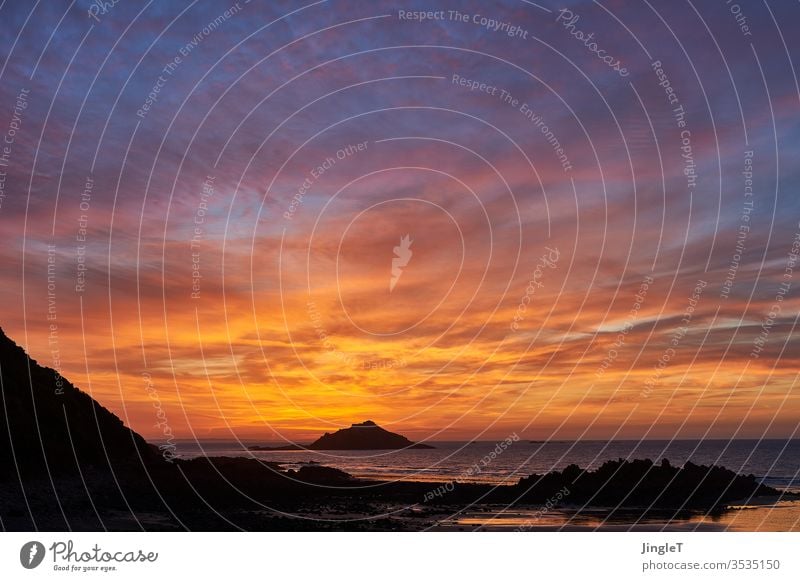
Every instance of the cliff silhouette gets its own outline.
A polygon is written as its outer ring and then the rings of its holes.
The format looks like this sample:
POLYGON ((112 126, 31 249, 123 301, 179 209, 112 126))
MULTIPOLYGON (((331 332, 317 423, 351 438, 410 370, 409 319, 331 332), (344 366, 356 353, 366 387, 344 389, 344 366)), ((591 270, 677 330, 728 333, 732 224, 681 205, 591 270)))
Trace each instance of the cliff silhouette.
POLYGON ((0 470, 6 474, 14 474, 18 470, 24 477, 52 473, 76 472, 79 467, 105 466, 133 462, 153 462, 159 458, 157 451, 138 434, 126 427, 119 418, 53 370, 41 366, 31 358, 0 329, 0 386, 2 393, 0 400, 0 470))

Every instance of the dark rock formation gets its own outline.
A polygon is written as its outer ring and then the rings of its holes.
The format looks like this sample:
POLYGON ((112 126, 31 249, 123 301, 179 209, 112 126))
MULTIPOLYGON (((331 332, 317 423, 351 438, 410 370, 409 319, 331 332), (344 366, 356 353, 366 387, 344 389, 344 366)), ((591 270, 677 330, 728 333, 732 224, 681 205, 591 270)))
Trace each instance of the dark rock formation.
POLYGON ((159 453, 140 436, 125 426, 119 418, 51 369, 43 367, 33 360, 0 330, 0 478, 53 473, 75 473, 77 468, 107 467, 129 462, 146 463, 160 460, 159 453))
POLYGON ((688 462, 682 467, 674 467, 665 458, 658 466, 651 460, 621 460, 607 461, 594 471, 582 469, 575 465, 568 466, 563 471, 531 476, 521 479, 515 488, 522 502, 544 502, 565 487, 569 492, 569 502, 574 504, 610 507, 621 507, 707 509, 722 506, 731 501, 758 496, 780 496, 782 492, 759 483, 754 475, 740 475, 723 467, 715 466, 701 466, 688 462))
POLYGON ((414 449, 430 449, 434 447, 423 444, 416 444, 403 436, 383 429, 370 419, 362 423, 352 424, 350 428, 341 429, 332 434, 327 433, 308 446, 310 450, 366 450, 399 449, 409 448, 414 449))
POLYGON ((352 424, 350 428, 341 429, 334 433, 326 433, 321 437, 307 446, 303 446, 295 444, 275 447, 257 446, 251 446, 247 449, 254 451, 316 450, 377 450, 400 449, 433 449, 433 446, 413 442, 401 435, 387 431, 370 420, 360 423, 352 424))
POLYGON ((354 478, 350 475, 343 471, 335 468, 323 466, 302 466, 298 471, 288 470, 286 474, 301 481, 306 482, 329 485, 339 484, 344 485, 354 482, 354 478))

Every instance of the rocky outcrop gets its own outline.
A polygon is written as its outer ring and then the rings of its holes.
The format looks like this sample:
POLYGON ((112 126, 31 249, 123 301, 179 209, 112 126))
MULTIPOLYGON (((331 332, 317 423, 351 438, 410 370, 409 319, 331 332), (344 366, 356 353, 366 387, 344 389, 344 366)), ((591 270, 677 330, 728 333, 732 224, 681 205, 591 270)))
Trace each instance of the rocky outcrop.
POLYGON ((331 434, 327 433, 311 444, 308 449, 317 450, 369 450, 392 449, 430 449, 434 447, 424 444, 417 444, 398 434, 390 432, 370 420, 360 423, 352 424, 350 428, 341 429, 331 434))
POLYGON ((433 446, 413 442, 403 436, 383 429, 370 419, 364 422, 352 424, 350 428, 341 429, 333 433, 326 433, 315 441, 307 446, 293 444, 279 447, 252 446, 248 448, 253 451, 310 450, 376 450, 399 449, 433 449, 433 446))

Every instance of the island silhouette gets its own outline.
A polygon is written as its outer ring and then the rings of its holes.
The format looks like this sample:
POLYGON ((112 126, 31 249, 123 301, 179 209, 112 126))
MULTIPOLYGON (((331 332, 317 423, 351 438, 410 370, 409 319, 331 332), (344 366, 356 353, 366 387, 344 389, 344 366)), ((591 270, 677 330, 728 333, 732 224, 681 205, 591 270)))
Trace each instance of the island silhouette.
POLYGON ((273 447, 265 446, 251 446, 247 449, 253 451, 317 450, 387 450, 410 449, 434 449, 433 446, 421 443, 414 443, 404 436, 389 431, 379 426, 372 419, 359 423, 354 423, 348 428, 341 429, 333 433, 326 433, 315 441, 305 446, 297 444, 273 447))
MULTIPOLYGON (((657 510, 661 518, 687 519, 687 511, 721 511, 732 502, 755 497, 798 498, 760 483, 754 475, 742 475, 718 466, 656 464, 649 459, 609 461, 592 471, 572 465, 561 471, 530 475, 507 485, 405 481, 381 482, 356 478, 334 467, 308 463, 296 469, 255 458, 202 456, 190 459, 166 456, 112 413, 55 371, 39 365, 0 330, 0 521, 4 530, 32 531, 167 530, 413 530, 434 525, 439 517, 472 507, 499 505, 506 507, 539 506, 565 490, 569 492, 565 499, 576 513, 598 507, 642 518, 657 510), (365 518, 345 519, 330 517, 337 514, 361 514, 365 518), (420 519, 420 506, 429 511, 420 519)), ((368 421, 320 437, 309 449, 373 449, 426 447, 368 421)))

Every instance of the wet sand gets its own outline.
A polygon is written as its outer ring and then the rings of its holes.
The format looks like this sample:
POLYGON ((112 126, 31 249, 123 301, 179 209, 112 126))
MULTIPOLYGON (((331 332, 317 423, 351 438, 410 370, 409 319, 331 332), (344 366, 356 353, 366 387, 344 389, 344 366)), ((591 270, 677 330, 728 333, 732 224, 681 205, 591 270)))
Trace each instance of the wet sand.
POLYGON ((463 512, 433 524, 432 530, 485 531, 635 531, 639 532, 750 531, 771 532, 800 531, 800 501, 783 501, 775 497, 752 498, 747 504, 733 504, 726 510, 711 515, 697 512, 688 514, 683 519, 667 519, 656 516, 645 517, 615 513, 603 509, 579 510, 566 507, 544 512, 540 506, 523 509, 505 510, 501 507, 486 507, 463 512))

